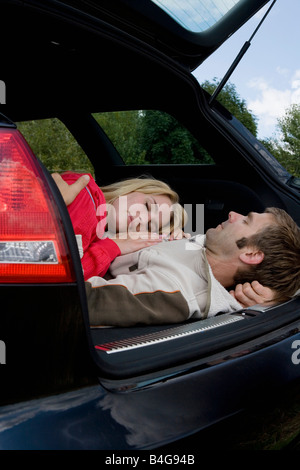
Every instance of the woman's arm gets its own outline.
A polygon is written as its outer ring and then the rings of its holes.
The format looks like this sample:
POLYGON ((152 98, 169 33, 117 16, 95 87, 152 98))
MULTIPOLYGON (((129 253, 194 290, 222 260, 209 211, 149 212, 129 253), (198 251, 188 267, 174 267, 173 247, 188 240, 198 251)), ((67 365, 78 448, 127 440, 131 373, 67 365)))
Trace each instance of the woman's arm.
POLYGON ((77 179, 74 183, 69 185, 66 181, 65 182, 59 173, 54 173, 51 175, 58 187, 60 191, 66 205, 70 205, 74 200, 81 190, 85 188, 89 182, 90 178, 88 175, 83 175, 77 179))

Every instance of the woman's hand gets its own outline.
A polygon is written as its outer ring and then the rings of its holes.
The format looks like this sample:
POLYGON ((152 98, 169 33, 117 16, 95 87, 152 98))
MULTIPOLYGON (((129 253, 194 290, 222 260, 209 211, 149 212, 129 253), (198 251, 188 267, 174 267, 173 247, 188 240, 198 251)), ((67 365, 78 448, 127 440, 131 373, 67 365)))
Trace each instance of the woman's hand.
POLYGON ((138 232, 121 233, 114 235, 113 239, 120 249, 122 255, 134 252, 139 250, 143 248, 149 247, 159 243, 163 241, 175 240, 185 238, 190 238, 190 234, 185 234, 182 230, 178 230, 168 236, 164 234, 161 235, 156 233, 148 232, 138 232))
POLYGON ((262 286, 258 281, 253 281, 250 285, 250 283, 239 284, 234 288, 236 289, 229 292, 244 308, 249 307, 258 304, 269 306, 275 304, 275 291, 267 287, 262 286))
POLYGON ((112 237, 113 241, 118 245, 122 255, 134 252, 139 250, 143 248, 149 247, 159 243, 163 240, 163 236, 154 233, 146 232, 130 232, 128 233, 120 233, 112 237))
POLYGON ((90 179, 88 175, 83 175, 79 178, 71 185, 64 181, 60 174, 54 173, 51 175, 57 185, 60 192, 63 198, 65 203, 67 206, 71 204, 82 189, 86 187, 90 179))
POLYGON ((179 240, 185 238, 189 238, 192 236, 188 233, 184 233, 182 229, 175 229, 166 239, 171 241, 172 240, 179 240))

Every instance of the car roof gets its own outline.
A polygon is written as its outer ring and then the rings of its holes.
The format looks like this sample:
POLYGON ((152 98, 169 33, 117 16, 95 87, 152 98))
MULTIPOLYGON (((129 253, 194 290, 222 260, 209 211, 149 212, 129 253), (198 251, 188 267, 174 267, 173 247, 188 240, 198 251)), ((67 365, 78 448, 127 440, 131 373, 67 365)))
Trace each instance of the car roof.
MULTIPOLYGON (((166 11, 166 0, 160 0, 160 7, 157 0, 100 0, 28 0, 24 2, 20 0, 3 0, 0 4, 0 12, 3 23, 2 33, 3 43, 1 60, 4 73, 1 78, 6 84, 6 107, 16 107, 19 114, 23 105, 26 110, 26 114, 36 106, 46 112, 46 106, 55 108, 69 102, 73 104, 74 96, 78 106, 81 102, 85 108, 91 103, 101 102, 102 109, 113 107, 112 96, 109 96, 109 103, 105 103, 106 94, 99 93, 99 87, 114 89, 119 106, 121 102, 126 106, 126 97, 130 96, 130 105, 132 105, 132 97, 128 90, 146 87, 149 102, 153 107, 156 101, 157 87, 153 87, 153 77, 159 78, 159 84, 168 83, 171 73, 175 90, 174 60, 188 73, 213 52, 235 30, 267 3, 267 0, 206 0, 212 4, 232 6, 223 16, 213 16, 215 23, 195 32, 175 20, 173 9, 171 17, 166 11), (120 87, 120 71, 122 71, 122 78, 120 87), (101 70, 105 71, 98 80, 101 70), (10 67, 13 62, 18 67, 10 67)), ((204 0, 189 0, 189 2, 181 2, 177 1, 178 5, 189 3, 194 9, 204 4, 204 0)), ((5 109, 4 113, 14 120, 14 114, 5 109)), ((169 0, 168 4, 176 5, 176 0, 169 0)))
POLYGON ((80 0, 65 0, 57 3, 68 4, 83 12, 105 21, 113 25, 157 49, 192 70, 198 66, 238 29, 271 0, 190 0, 182 2, 175 0, 101 0, 91 0, 87 2, 80 0))

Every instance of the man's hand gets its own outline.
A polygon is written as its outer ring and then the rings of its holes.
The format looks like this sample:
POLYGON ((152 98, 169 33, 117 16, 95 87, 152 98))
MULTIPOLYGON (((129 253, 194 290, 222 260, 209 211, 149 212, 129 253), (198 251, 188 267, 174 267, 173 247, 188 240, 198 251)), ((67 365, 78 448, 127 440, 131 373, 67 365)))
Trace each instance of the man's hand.
POLYGON ((86 187, 90 179, 88 175, 84 175, 79 178, 74 183, 70 185, 66 182, 63 179, 58 173, 54 173, 51 175, 58 187, 66 205, 70 205, 74 200, 81 190, 86 187))
POLYGON ((249 307, 258 304, 269 306, 275 304, 274 297, 275 299, 275 292, 271 289, 267 287, 262 286, 258 281, 254 281, 250 284, 251 283, 238 284, 234 290, 230 291, 230 293, 244 308, 249 307))

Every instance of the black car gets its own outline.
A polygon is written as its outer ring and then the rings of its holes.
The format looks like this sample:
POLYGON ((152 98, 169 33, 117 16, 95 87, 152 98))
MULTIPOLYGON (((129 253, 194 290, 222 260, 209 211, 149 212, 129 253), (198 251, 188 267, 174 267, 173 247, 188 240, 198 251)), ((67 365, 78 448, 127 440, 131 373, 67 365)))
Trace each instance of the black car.
MULTIPOLYGON (((237 29, 269 1, 265 0, 223 1, 204 28, 200 19, 195 32, 177 21, 179 12, 169 14, 168 7, 180 3, 143 0, 88 1, 10 0, 0 2, 2 30, 1 80, 5 85, 5 103, 0 110, 0 289, 1 295, 0 346, 0 449, 155 449, 184 438, 244 409, 256 397, 262 398, 300 379, 300 299, 296 296, 288 302, 268 308, 258 306, 204 320, 172 325, 90 329, 84 281, 75 236, 67 209, 47 167, 47 161, 42 161, 43 148, 35 145, 32 129, 51 121, 52 132, 47 143, 53 154, 61 144, 60 129, 67 128, 66 168, 74 169, 75 146, 90 169, 99 185, 137 175, 148 174, 167 182, 179 193, 182 203, 192 211, 200 204, 204 207, 204 230, 225 221, 230 209, 241 213, 260 212, 270 205, 283 208, 300 224, 300 185, 244 126, 202 88, 191 72, 237 29), (111 115, 129 125, 132 135, 124 133, 128 140, 136 137, 132 119, 149 115, 157 121, 163 115, 191 135, 194 159, 180 164, 166 151, 166 161, 143 161, 143 150, 137 165, 121 155, 122 142, 111 142, 104 118, 111 115)), ((205 20, 204 2, 199 0, 197 7, 205 20)))

